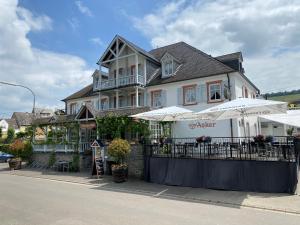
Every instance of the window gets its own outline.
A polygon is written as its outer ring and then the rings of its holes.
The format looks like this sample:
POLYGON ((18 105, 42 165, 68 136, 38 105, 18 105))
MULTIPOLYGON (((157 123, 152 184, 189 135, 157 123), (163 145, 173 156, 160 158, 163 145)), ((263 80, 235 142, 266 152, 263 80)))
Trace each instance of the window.
POLYGON ((123 68, 119 68, 119 76, 122 76, 123 74, 123 68))
POLYGON ((101 99, 101 109, 105 110, 108 109, 108 100, 106 97, 105 99, 101 99))
POLYGON ((197 103, 196 100, 196 85, 190 85, 192 86, 187 86, 183 87, 183 101, 184 105, 196 104, 197 103))
POLYGON ((75 103, 71 103, 70 106, 70 114, 76 114, 76 108, 77 104, 75 103))
POLYGON ((244 89, 243 93, 243 97, 246 98, 248 98, 248 90, 244 85, 243 89, 244 89))
POLYGON ((123 96, 119 96, 119 107, 123 107, 125 106, 124 102, 125 104, 124 100, 124 97, 123 96))
POLYGON ((162 128, 159 122, 155 121, 150 121, 150 133, 152 138, 157 138, 161 137, 162 133, 162 128))
POLYGON ((130 69, 130 74, 132 75, 136 75, 136 69, 135 65, 132 65, 130 69))
MULTIPOLYGON (((130 99, 131 97, 131 106, 136 106, 136 94, 134 93, 135 94, 131 94, 130 99)), ((138 96, 138 103, 140 107, 141 105, 141 93, 139 93, 138 96)))
POLYGON ((212 82, 207 84, 208 86, 208 102, 217 102, 221 101, 221 81, 215 81, 217 82, 212 82))
POLYGON ((151 103, 152 107, 161 107, 162 105, 162 91, 160 90, 156 91, 151 92, 151 103))
POLYGON ((172 60, 170 60, 165 62, 164 63, 164 76, 169 76, 173 74, 173 64, 172 60))

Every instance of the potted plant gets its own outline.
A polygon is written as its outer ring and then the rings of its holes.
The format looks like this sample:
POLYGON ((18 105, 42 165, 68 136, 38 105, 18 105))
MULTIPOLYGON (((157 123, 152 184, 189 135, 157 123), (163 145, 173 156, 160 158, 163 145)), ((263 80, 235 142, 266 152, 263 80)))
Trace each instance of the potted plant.
POLYGON ((275 138, 271 135, 269 135, 265 137, 265 142, 269 143, 273 143, 274 139, 275 138))
POLYGON ((9 161, 9 166, 12 171, 12 169, 14 170, 21 169, 21 167, 22 161, 20 157, 16 157, 18 158, 14 158, 9 161))
POLYGON ((203 143, 205 140, 205 136, 201 136, 196 138, 197 143, 203 143))
POLYGON ((128 168, 127 164, 124 163, 126 157, 130 152, 130 147, 129 142, 120 138, 117 138, 112 141, 108 147, 108 154, 115 159, 115 163, 112 167, 112 173, 114 181, 118 183, 126 181, 127 176, 128 172, 128 168))
POLYGON ((265 137, 262 135, 260 134, 258 135, 253 138, 255 143, 260 147, 263 148, 265 148, 265 137))
POLYGON ((9 165, 10 169, 21 169, 22 160, 20 156, 21 156, 23 151, 24 151, 25 147, 25 146, 24 142, 20 139, 16 139, 9 147, 11 152, 16 158, 14 158, 9 161, 9 165))

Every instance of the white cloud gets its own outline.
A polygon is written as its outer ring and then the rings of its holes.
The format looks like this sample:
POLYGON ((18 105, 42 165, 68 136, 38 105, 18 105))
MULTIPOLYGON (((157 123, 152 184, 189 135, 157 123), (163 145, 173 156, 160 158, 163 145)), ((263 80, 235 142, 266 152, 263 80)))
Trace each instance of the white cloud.
MULTIPOLYGON (((60 100, 92 81, 90 79, 92 72, 87 66, 84 60, 76 56, 41 50, 31 46, 31 42, 27 37, 28 33, 34 31, 42 31, 51 29, 51 19, 44 15, 38 16, 34 15, 29 11, 18 6, 18 1, 0 1, 0 80, 10 82, 26 85, 34 91, 37 97, 37 106, 56 106, 65 107, 60 100)), ((32 108, 32 96, 26 89, 19 88, 0 85, 0 112, 4 113, 16 111, 30 111, 32 108)))
POLYGON ((135 28, 143 32, 151 41, 153 47, 161 46, 179 41, 184 41, 212 55, 219 55, 241 50, 243 53, 246 72, 249 77, 261 88, 263 92, 283 88, 291 89, 296 85, 300 86, 300 69, 297 65, 300 59, 300 2, 291 0, 255 0, 251 1, 229 0, 219 0, 211 1, 205 0, 185 1, 181 0, 168 3, 155 11, 146 15, 142 18, 132 18, 135 28))
POLYGON ((92 17, 93 15, 90 9, 81 2, 83 1, 76 1, 75 3, 78 9, 82 14, 92 17))
POLYGON ((100 46, 104 46, 104 44, 102 40, 100 38, 96 37, 94 38, 90 38, 89 41, 94 44, 100 46))

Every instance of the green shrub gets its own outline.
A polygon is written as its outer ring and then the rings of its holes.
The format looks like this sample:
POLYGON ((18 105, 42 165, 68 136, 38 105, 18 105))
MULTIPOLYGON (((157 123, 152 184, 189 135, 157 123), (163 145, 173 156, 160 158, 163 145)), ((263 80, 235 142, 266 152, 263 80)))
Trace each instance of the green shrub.
POLYGON ((130 152, 130 146, 127 140, 119 139, 121 138, 117 138, 113 140, 108 147, 108 154, 114 158, 118 164, 123 163, 125 158, 130 152))
POLYGON ((71 166, 70 170, 73 172, 78 172, 80 168, 80 158, 79 154, 74 154, 72 159, 71 166))
POLYGON ((51 167, 55 164, 56 160, 56 156, 55 151, 52 151, 50 154, 48 162, 48 166, 51 167))
POLYGON ((7 134, 6 143, 12 143, 13 140, 15 135, 15 130, 12 128, 8 128, 7 134))
POLYGON ((10 145, 8 144, 0 144, 0 151, 11 154, 10 149, 10 145))

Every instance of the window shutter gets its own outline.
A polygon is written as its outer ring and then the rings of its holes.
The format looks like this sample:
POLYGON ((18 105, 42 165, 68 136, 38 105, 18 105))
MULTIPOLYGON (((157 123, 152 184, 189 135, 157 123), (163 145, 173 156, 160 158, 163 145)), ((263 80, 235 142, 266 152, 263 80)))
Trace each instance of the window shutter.
POLYGON ((196 88, 196 102, 199 103, 201 102, 201 89, 200 85, 197 85, 196 88))
POLYGON ((207 102, 208 99, 206 98, 208 98, 207 93, 207 85, 205 84, 201 84, 200 86, 199 84, 200 94, 200 102, 207 102))
POLYGON ((183 88, 181 87, 177 89, 177 101, 178 105, 183 105, 183 88))
POLYGON ((162 106, 164 106, 164 108, 167 104, 167 100, 166 96, 167 98, 166 94, 166 90, 162 90, 161 93, 162 102, 162 106))
POLYGON ((229 95, 228 97, 229 91, 228 93, 228 88, 226 87, 227 83, 226 81, 222 81, 221 84, 221 92, 222 100, 227 99, 228 99, 229 95))
POLYGON ((148 96, 146 95, 148 95, 147 91, 144 91, 143 96, 144 97, 143 104, 145 106, 149 105, 148 104, 147 99, 148 101, 148 96))

